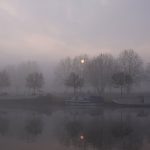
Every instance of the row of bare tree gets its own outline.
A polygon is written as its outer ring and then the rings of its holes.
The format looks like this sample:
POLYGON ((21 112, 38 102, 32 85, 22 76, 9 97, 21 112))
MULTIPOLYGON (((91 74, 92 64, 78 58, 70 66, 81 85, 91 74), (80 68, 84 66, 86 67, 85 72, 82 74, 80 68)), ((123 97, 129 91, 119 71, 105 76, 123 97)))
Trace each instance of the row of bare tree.
POLYGON ((26 62, 28 63, 24 63, 19 66, 15 68, 14 66, 9 66, 4 69, 0 71, 0 93, 1 95, 5 95, 9 93, 7 91, 9 87, 16 87, 16 92, 19 93, 21 88, 26 87, 29 89, 30 89, 31 93, 35 95, 36 94, 41 92, 41 88, 43 87, 44 83, 44 79, 43 75, 40 70, 36 62, 26 62))
MULTIPOLYGON (((118 57, 115 57, 107 53, 103 53, 93 57, 89 57, 86 55, 79 56, 72 58, 68 57, 60 61, 56 68, 55 72, 55 76, 56 80, 54 80, 59 86, 63 85, 63 89, 73 89, 74 94, 77 94, 83 90, 88 91, 92 91, 98 94, 103 94, 106 92, 116 91, 120 90, 121 96, 125 92, 129 93, 134 89, 132 88, 138 85, 138 84, 144 81, 150 81, 150 64, 144 65, 142 59, 134 50, 130 49, 129 50, 125 50, 120 53, 118 57)), ((24 63, 16 67, 10 66, 0 71, 0 89, 1 93, 5 93, 5 92, 10 86, 16 89, 17 94, 23 87, 31 90, 33 94, 40 93, 42 88, 44 85, 44 80, 48 83, 48 79, 45 79, 43 74, 40 68, 36 62, 27 62, 29 63, 24 63)))
POLYGON ((94 57, 90 58, 86 55, 80 56, 73 58, 69 58, 69 57, 62 60, 60 62, 57 68, 56 75, 57 73, 57 78, 60 82, 62 84, 67 87, 73 88, 75 94, 77 91, 81 90, 82 87, 85 87, 89 89, 93 88, 95 93, 100 94, 102 94, 106 92, 116 88, 120 88, 121 95, 124 92, 122 91, 131 92, 133 86, 138 84, 143 78, 145 74, 144 72, 146 72, 148 76, 148 71, 150 67, 150 65, 148 65, 145 69, 143 63, 143 62, 139 55, 134 51, 134 50, 130 49, 129 50, 125 50, 120 53, 118 57, 114 57, 110 54, 105 53, 94 57))

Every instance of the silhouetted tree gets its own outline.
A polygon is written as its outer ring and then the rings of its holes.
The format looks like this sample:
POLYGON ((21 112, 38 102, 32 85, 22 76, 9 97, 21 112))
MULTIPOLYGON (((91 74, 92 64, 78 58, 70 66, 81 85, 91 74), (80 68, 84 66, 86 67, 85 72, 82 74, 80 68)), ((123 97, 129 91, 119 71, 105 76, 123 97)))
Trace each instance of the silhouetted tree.
POLYGON ((114 64, 114 60, 112 56, 108 54, 102 54, 100 55, 96 57, 95 57, 89 61, 88 62, 86 66, 86 70, 87 74, 86 73, 87 80, 92 87, 94 87, 94 90, 95 88, 98 94, 100 93, 103 94, 105 91, 106 87, 109 87, 110 85, 111 78, 113 73, 114 64))
POLYGON ((41 70, 37 62, 33 61, 27 61, 29 62, 24 62, 19 64, 17 67, 17 72, 16 77, 17 75, 17 81, 18 83, 17 84, 18 86, 23 88, 26 82, 25 79, 28 75, 33 73, 36 72, 41 72, 41 70))
POLYGON ((65 81, 65 85, 69 87, 72 87, 74 91, 74 96, 76 96, 77 89, 82 87, 84 85, 84 81, 83 78, 79 77, 79 75, 75 74, 77 73, 72 72, 65 81))
POLYGON ((44 83, 44 78, 42 73, 35 72, 30 74, 29 74, 26 79, 26 86, 29 88, 33 89, 33 94, 35 95, 37 91, 41 89, 43 87, 44 83))
POLYGON ((42 135, 43 129, 43 123, 41 119, 41 118, 36 117, 28 120, 27 119, 26 125, 24 129, 25 133, 26 133, 26 137, 28 140, 32 140, 32 141, 36 139, 36 137, 40 135, 41 133, 42 135))
POLYGON ((4 136, 8 131, 9 129, 9 120, 4 117, 1 117, 0 115, 0 134, 4 136))
MULTIPOLYGON (((121 71, 129 75, 130 75, 131 79, 132 77, 133 83, 134 83, 140 80, 141 74, 143 69, 142 62, 141 58, 140 57, 134 50, 130 49, 128 50, 126 50, 122 51, 118 59, 118 63, 120 68, 120 72, 121 71)), ((129 83, 128 85, 127 83, 127 92, 130 92, 131 90, 131 86, 133 85, 129 83)))
POLYGON ((124 87, 133 83, 133 80, 131 76, 130 75, 123 72, 118 72, 114 74, 113 73, 112 80, 113 84, 117 86, 118 87, 120 87, 121 92, 121 96, 123 93, 123 87, 124 87))
POLYGON ((143 75, 143 81, 144 81, 149 84, 150 82, 150 63, 148 63, 145 67, 145 69, 143 75))
POLYGON ((11 83, 10 84, 10 79, 8 73, 4 70, 5 71, 1 71, 0 74, 0 88, 2 91, 0 92, 3 92, 3 90, 9 87, 11 83))
POLYGON ((64 59, 61 60, 57 66, 55 72, 55 84, 64 85, 65 85, 64 82, 72 72, 74 72, 80 76, 80 77, 86 79, 84 78, 85 76, 85 64, 86 64, 88 60, 88 56, 86 55, 79 55, 81 56, 77 56, 73 58, 68 57, 64 59), (81 62, 81 60, 84 60, 84 63, 81 62))

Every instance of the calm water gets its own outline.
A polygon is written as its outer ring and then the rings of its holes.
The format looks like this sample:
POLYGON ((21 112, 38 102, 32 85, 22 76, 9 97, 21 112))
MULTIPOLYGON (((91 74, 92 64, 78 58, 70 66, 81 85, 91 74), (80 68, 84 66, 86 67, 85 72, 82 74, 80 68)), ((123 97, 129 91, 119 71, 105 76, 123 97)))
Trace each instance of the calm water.
POLYGON ((63 108, 55 109, 51 110, 51 108, 47 109, 49 111, 45 111, 18 109, 0 109, 0 149, 3 150, 150 150, 150 111, 147 109, 144 110, 140 109, 117 109, 95 108, 82 108, 76 107, 68 108, 63 108))

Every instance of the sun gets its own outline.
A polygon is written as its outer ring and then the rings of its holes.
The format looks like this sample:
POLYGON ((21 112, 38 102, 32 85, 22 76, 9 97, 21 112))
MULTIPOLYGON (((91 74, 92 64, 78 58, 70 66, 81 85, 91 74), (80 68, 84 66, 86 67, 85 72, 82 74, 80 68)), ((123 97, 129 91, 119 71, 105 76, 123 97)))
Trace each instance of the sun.
POLYGON ((83 64, 85 63, 85 59, 81 59, 80 63, 81 61, 81 64, 83 64))

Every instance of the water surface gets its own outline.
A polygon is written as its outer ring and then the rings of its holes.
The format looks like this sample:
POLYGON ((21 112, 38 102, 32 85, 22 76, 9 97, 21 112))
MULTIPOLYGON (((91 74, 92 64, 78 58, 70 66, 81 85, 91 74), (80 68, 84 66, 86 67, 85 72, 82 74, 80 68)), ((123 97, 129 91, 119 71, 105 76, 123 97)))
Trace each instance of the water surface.
POLYGON ((13 108, 5 109, 0 109, 0 149, 5 150, 70 150, 150 150, 150 113, 149 109, 117 109, 97 107, 63 107, 61 108, 46 109, 49 111, 43 111, 44 109, 43 107, 41 112, 40 109, 11 109, 13 108))

